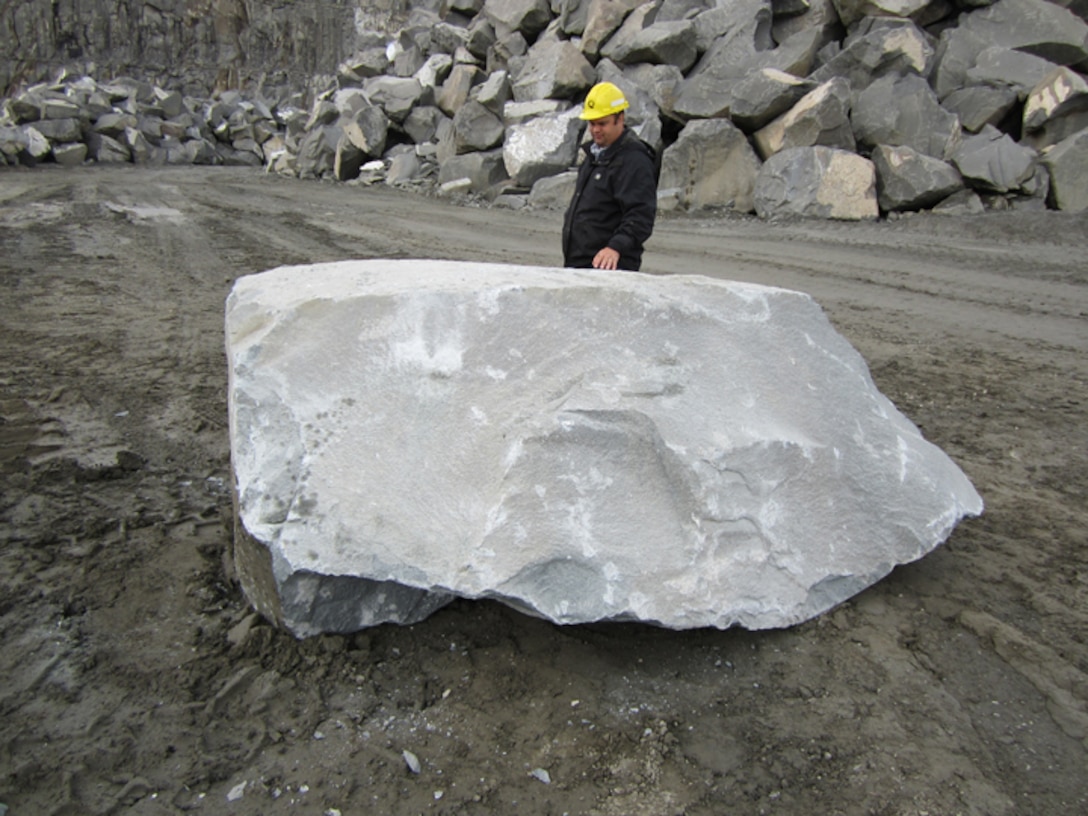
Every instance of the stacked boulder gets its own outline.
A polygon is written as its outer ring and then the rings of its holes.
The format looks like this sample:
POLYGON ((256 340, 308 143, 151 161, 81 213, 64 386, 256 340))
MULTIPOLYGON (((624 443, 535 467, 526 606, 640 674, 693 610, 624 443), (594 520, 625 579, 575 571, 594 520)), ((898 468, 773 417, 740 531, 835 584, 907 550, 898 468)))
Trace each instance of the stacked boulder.
POLYGON ((87 161, 103 163, 239 165, 261 167, 284 146, 285 123, 293 111, 288 105, 270 107, 262 98, 249 98, 234 90, 206 99, 190 97, 134 79, 120 78, 101 84, 89 77, 61 77, 56 82, 36 85, 7 100, 0 124, 0 164, 34 165, 45 162, 77 166, 87 161))
MULTIPOLYGON (((249 103, 249 110, 234 116, 244 136, 207 115, 216 102, 197 105, 208 132, 195 123, 202 147, 188 148, 202 160, 256 160, 284 174, 431 187, 507 205, 562 206, 570 194, 583 124, 577 117, 585 93, 596 81, 614 81, 630 98, 629 124, 662 155, 658 205, 663 209, 725 209, 767 217, 794 215, 849 220, 924 209, 953 212, 1046 207, 1071 211, 1088 209, 1088 26, 1084 2, 1035 0, 727 0, 461 0, 423 0, 393 36, 373 30, 357 33, 354 51, 305 111, 249 103), (276 133, 247 133, 259 121, 275 123, 276 133)), ((23 119, 11 101, 0 145, 9 157, 12 127, 36 131, 38 142, 20 150, 81 161, 74 130, 53 136, 23 119)), ((134 145, 100 130, 95 119, 86 158, 125 156, 101 138, 108 135, 140 161, 134 145)), ((170 141, 165 160, 184 160, 170 141)))

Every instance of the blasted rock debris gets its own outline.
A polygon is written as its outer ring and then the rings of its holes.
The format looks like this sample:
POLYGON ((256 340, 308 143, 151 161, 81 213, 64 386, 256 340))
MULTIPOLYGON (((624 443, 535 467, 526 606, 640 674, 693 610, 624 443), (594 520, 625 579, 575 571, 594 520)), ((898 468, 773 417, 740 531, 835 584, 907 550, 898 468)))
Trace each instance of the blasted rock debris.
POLYGON ((214 31, 202 20, 177 22, 165 8, 151 20, 130 19, 92 2, 75 8, 28 4, 0 24, 0 49, 15 55, 23 77, 64 65, 49 82, 0 76, 11 92, 0 121, 0 164, 56 163, 243 164, 299 178, 394 186, 508 206, 561 206, 561 197, 532 193, 575 165, 584 124, 575 117, 584 94, 596 81, 614 81, 629 97, 628 123, 662 154, 660 210, 730 209, 735 212, 853 220, 872 217, 873 192, 837 175, 844 163, 814 163, 807 147, 853 152, 875 172, 881 214, 984 209, 1085 209, 1081 180, 1088 172, 1082 144, 1088 125, 1088 31, 1083 4, 1025 0, 953 3, 937 0, 904 3, 671 0, 609 2, 521 0, 451 3, 417 0, 388 9, 380 4, 283 4, 239 14, 239 4, 216 4, 214 31), (834 192, 838 200, 815 207, 758 208, 751 194, 771 161, 778 180, 804 179, 782 191, 785 201, 804 196, 813 186, 834 192), (711 130, 728 134, 727 145, 692 162, 692 148, 711 130), (117 76, 97 81, 88 74, 113 66, 156 82, 117 76), (151 36, 162 48, 142 58, 126 44, 151 36), (887 160, 901 148, 914 151, 905 181, 901 163, 887 160), (311 41, 296 34, 312 28, 324 34, 311 41))
POLYGON ((875 388, 865 363, 807 294, 691 276, 673 277, 435 261, 377 260, 282 268, 238 279, 227 303, 230 435, 237 504, 236 560, 242 585, 255 607, 299 636, 418 621, 455 597, 489 598, 561 624, 627 619, 674 628, 785 627, 818 615, 942 543, 962 517, 981 513, 982 501, 964 474, 875 388))

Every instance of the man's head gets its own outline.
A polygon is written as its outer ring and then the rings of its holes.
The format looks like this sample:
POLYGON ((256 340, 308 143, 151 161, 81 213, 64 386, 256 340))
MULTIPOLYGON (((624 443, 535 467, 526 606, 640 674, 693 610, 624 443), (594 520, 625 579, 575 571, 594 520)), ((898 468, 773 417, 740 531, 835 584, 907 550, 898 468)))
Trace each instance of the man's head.
POLYGON ((608 147, 622 135, 625 123, 625 110, 630 106, 622 91, 614 83, 602 82, 590 88, 580 118, 587 121, 592 139, 599 146, 608 147))

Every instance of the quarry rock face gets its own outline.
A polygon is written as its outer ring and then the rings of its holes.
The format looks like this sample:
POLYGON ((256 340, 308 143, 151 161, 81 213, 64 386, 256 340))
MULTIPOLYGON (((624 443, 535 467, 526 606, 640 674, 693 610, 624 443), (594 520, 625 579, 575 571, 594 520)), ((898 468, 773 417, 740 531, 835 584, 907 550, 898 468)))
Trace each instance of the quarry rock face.
POLYGON ((246 594, 261 612, 299 636, 355 630, 382 622, 415 623, 455 597, 494 599, 553 622, 643 621, 671 628, 785 627, 818 615, 942 543, 962 517, 981 513, 982 501, 964 474, 875 388, 863 358, 834 330, 814 300, 798 292, 705 278, 416 260, 375 260, 280 268, 237 280, 226 304, 230 431, 236 506, 235 564, 246 594))
MULTIPOLYGON (((0 17, 0 79, 0 166, 97 163, 258 165, 284 176, 435 190, 443 195, 470 195, 494 205, 563 207, 547 191, 582 160, 578 145, 589 138, 579 114, 587 89, 600 80, 616 83, 629 101, 627 124, 662 156, 673 149, 674 165, 713 129, 730 128, 729 150, 720 145, 683 170, 710 181, 689 195, 671 179, 657 198, 660 210, 728 210, 765 214, 745 192, 762 162, 792 148, 823 147, 850 152, 867 161, 877 152, 910 147, 928 175, 940 161, 954 164, 958 185, 944 200, 933 195, 948 185, 923 183, 924 191, 872 199, 878 215, 929 209, 947 213, 958 210, 961 198, 990 210, 1080 207, 1075 191, 1088 169, 1082 151, 1063 149, 1061 162, 1045 154, 1088 130, 1088 26, 1085 1, 1013 0, 782 0, 551 0, 357 0, 319 4, 294 0, 268 5, 228 0, 193 0, 172 4, 65 3, 25 0, 0 17), (738 137, 758 153, 738 164, 738 137)), ((790 209, 813 219, 856 208, 848 187, 845 201, 790 209)), ((893 190, 903 181, 898 167, 883 161, 875 167, 879 187, 893 190)), ((839 194, 838 184, 823 183, 825 194, 839 194)))

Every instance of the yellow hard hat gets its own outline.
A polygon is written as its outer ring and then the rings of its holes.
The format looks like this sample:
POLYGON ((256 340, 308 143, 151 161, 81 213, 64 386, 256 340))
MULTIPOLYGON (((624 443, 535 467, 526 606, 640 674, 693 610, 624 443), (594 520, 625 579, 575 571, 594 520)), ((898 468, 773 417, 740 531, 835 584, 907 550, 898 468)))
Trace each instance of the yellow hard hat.
POLYGON ((618 113, 628 108, 629 104, 621 90, 611 82, 602 82, 592 87, 586 97, 583 110, 579 118, 585 120, 594 120, 618 113))

